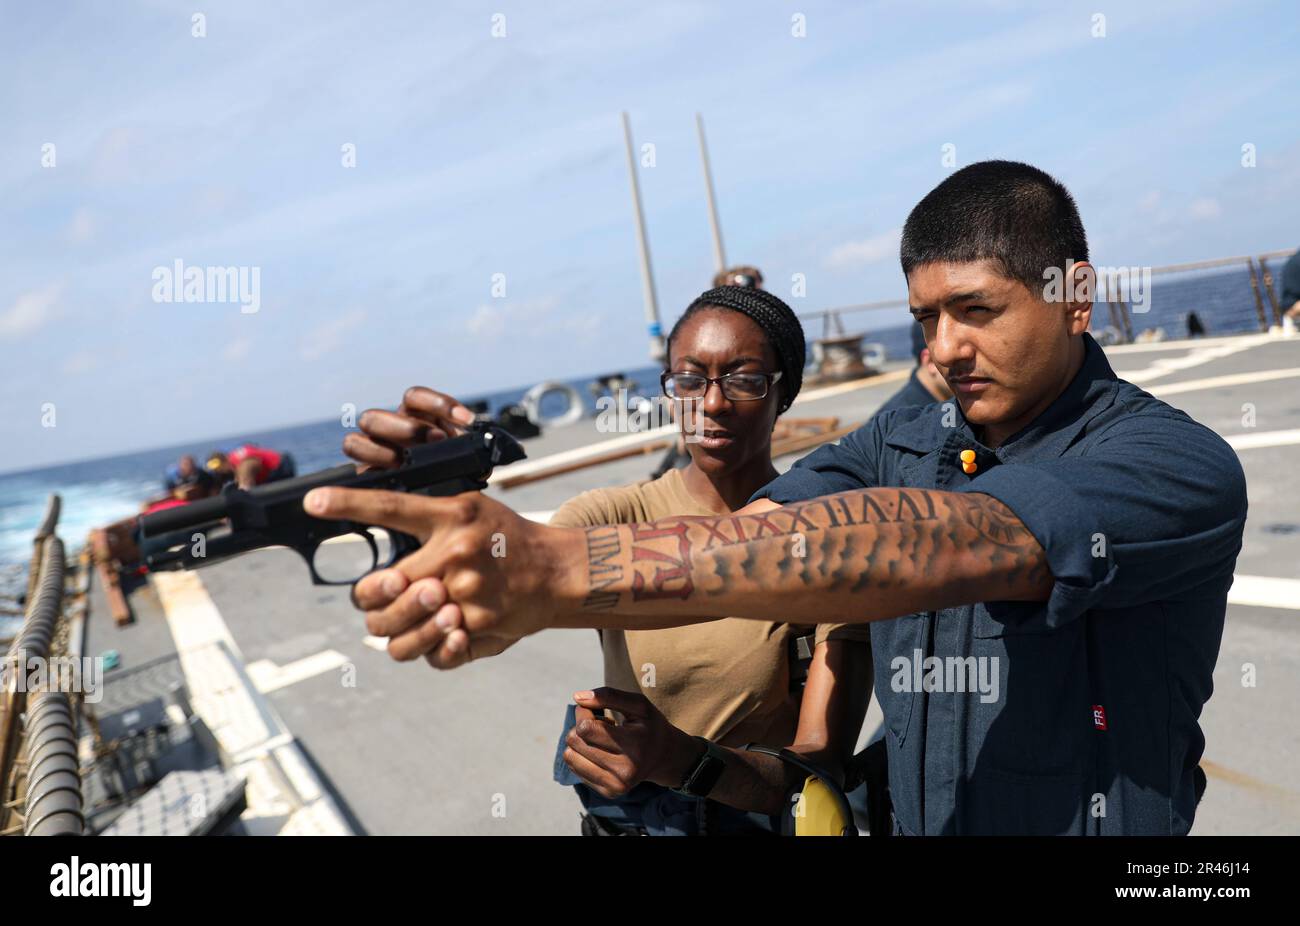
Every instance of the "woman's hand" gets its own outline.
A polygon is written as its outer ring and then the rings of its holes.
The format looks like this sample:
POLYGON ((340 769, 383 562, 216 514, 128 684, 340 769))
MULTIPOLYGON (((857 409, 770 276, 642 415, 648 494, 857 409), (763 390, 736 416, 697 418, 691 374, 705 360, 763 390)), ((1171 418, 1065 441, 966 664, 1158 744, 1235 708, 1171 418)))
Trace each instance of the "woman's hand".
POLYGON ((644 780, 673 789, 679 785, 703 752, 696 740, 670 723, 644 695, 610 688, 600 688, 575 694, 576 723, 567 736, 564 757, 567 765, 590 786, 606 798, 624 795, 644 780), (622 715, 622 723, 615 724, 596 716, 594 711, 609 709, 622 715))
POLYGON ((407 389, 396 412, 378 409, 365 410, 358 420, 359 431, 349 433, 344 439, 343 452, 368 468, 389 468, 397 466, 401 461, 403 449, 419 444, 433 442, 458 435, 475 420, 472 412, 453 397, 425 387, 416 386, 407 389))

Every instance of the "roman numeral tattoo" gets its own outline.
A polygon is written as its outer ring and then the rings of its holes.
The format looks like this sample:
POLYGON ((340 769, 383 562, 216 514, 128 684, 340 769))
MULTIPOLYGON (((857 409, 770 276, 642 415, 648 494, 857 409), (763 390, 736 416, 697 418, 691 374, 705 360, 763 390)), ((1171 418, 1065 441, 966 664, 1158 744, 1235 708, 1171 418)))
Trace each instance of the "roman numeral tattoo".
POLYGON ((609 611, 618 603, 619 592, 607 590, 623 577, 623 567, 616 561, 622 549, 621 540, 617 529, 613 527, 588 528, 586 535, 588 558, 589 591, 582 606, 587 610, 609 611))
POLYGON ((587 528, 588 590, 582 609, 589 611, 621 611, 635 604, 658 601, 697 602, 720 598, 765 608, 789 593, 823 592, 803 614, 814 613, 817 602, 827 602, 837 612, 851 610, 854 601, 877 600, 887 591, 900 601, 921 601, 932 588, 938 600, 978 592, 987 600, 1036 594, 1051 583, 1043 549, 1014 514, 997 500, 980 494, 901 488, 873 488, 823 497, 756 514, 661 519, 653 523, 587 528))

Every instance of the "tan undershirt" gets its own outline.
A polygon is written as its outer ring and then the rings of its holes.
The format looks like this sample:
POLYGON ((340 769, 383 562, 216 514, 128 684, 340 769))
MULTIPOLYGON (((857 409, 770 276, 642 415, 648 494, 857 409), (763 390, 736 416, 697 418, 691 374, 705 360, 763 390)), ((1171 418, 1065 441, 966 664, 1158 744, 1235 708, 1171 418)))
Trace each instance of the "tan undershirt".
MULTIPOLYGON (((739 618, 726 619, 674 628, 636 631, 606 630, 601 633, 607 687, 641 692, 676 726, 692 735, 702 736, 731 747, 753 742, 784 746, 794 741, 801 695, 790 691, 789 639, 813 628, 739 618)), ((688 492, 680 470, 675 469, 656 480, 620 487, 587 491, 566 503, 551 517, 551 526, 578 527, 645 522, 675 515, 729 515, 726 505, 707 506, 688 492)), ((816 643, 829 637, 867 641, 867 625, 818 625, 816 643)))

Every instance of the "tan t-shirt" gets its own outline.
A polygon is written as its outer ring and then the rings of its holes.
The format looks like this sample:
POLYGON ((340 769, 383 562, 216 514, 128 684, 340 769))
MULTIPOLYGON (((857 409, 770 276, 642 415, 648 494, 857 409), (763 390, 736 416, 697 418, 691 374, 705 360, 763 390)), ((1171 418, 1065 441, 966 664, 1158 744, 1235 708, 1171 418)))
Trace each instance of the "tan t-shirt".
MULTIPOLYGON (((674 725, 687 732, 733 747, 755 742, 781 746, 792 742, 798 724, 799 695, 790 691, 789 639, 812 628, 739 618, 728 618, 684 627, 637 631, 605 630, 601 633, 607 686, 630 691, 641 691, 674 725)), ((650 521, 674 515, 710 515, 731 513, 723 506, 710 508, 688 493, 680 470, 674 468, 658 479, 616 488, 589 490, 558 508, 549 523, 563 527, 582 527, 650 521)), ((817 628, 816 643, 828 637, 867 641, 867 626, 822 625, 817 628)))

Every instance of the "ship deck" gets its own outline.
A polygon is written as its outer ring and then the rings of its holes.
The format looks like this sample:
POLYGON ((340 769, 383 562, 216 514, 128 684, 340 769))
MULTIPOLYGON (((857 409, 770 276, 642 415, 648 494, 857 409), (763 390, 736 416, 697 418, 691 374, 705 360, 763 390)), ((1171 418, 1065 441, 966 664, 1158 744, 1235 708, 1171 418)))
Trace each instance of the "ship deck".
MULTIPOLYGON (((196 707, 224 746, 255 772, 245 819, 249 832, 352 832, 382 834, 576 834, 579 804, 569 790, 551 782, 557 737, 570 692, 600 684, 603 663, 592 631, 559 630, 526 639, 507 653, 448 673, 391 661, 348 602, 346 590, 314 587, 296 554, 277 548, 190 573, 154 576, 129 595, 135 623, 115 628, 96 584, 84 652, 119 651, 122 668, 105 676, 106 690, 133 667, 176 656, 196 707)), ((1215 693, 1203 712, 1209 787, 1196 819, 1196 834, 1300 834, 1300 787, 1290 778, 1298 747, 1291 713, 1300 697, 1300 496, 1289 466, 1300 444, 1300 340, 1251 336, 1108 348, 1116 372, 1193 415, 1235 444, 1246 471, 1251 508, 1215 676, 1215 693), (1242 684, 1246 665, 1254 666, 1256 685, 1242 684)), ((545 513, 583 489, 644 479, 659 459, 654 453, 491 493, 520 512, 545 513)), ((842 425, 861 423, 899 387, 904 372, 848 386, 807 391, 790 416, 838 416, 842 425)), ((588 420, 525 442, 531 460, 610 439, 588 420)), ((874 698, 862 739, 880 722, 874 698)), ((777 461, 784 470, 798 455, 777 461)))

